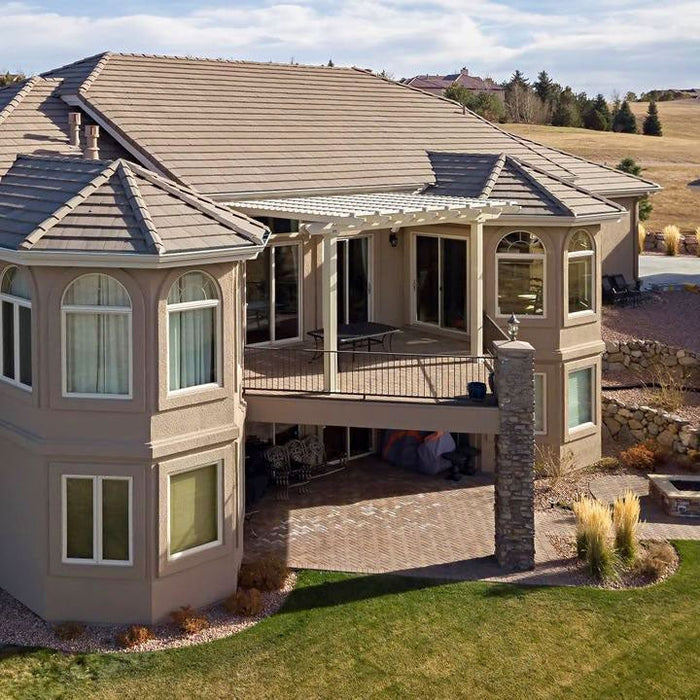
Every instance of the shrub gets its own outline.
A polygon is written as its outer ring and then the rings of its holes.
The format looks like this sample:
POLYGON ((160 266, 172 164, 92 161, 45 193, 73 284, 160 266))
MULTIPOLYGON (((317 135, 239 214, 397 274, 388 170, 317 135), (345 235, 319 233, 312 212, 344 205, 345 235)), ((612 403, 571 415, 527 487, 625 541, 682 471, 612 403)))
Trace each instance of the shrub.
POLYGON ((637 572, 654 580, 661 578, 666 575, 675 562, 676 558, 676 554, 674 549, 668 542, 651 542, 646 545, 646 550, 642 556, 636 562, 635 569, 637 572))
POLYGON ((262 597, 260 591, 255 588, 244 589, 240 587, 236 592, 224 600, 224 606, 229 613, 251 617, 256 615, 262 610, 262 597))
POLYGON ((646 239, 646 228, 642 223, 638 223, 637 233, 638 235, 638 244, 639 252, 643 253, 645 249, 646 239))
POLYGON ((620 462, 618 458, 607 456, 609 457, 603 457, 594 464, 592 468, 598 470, 608 471, 612 471, 618 469, 620 465, 620 462))
POLYGON ((240 587, 245 588, 254 588, 260 591, 269 591, 281 589, 288 574, 288 570, 285 563, 280 559, 272 557, 268 557, 263 559, 252 562, 243 563, 239 572, 238 582, 240 587))
POLYGON ((640 444, 631 447, 623 451, 619 455, 619 462, 626 468, 633 468, 645 471, 652 469, 655 463, 654 453, 644 444, 640 444))
POLYGON ((668 411, 675 412, 686 403, 686 384, 688 377, 684 369, 677 367, 669 367, 657 361, 650 366, 648 371, 651 379, 655 386, 653 389, 654 395, 654 404, 668 411))
POLYGON ((651 438, 642 443, 642 444, 650 450, 653 454, 656 466, 662 466, 667 464, 673 457, 673 452, 671 448, 660 444, 655 439, 651 438))
POLYGON ((669 256, 676 256, 680 251, 681 234, 678 227, 674 225, 667 225, 662 230, 664 242, 665 254, 669 256))
POLYGON ((576 470, 577 466, 576 459, 571 451, 567 451, 560 456, 557 451, 547 445, 541 446, 536 444, 535 449, 535 463, 534 467, 536 475, 543 478, 552 478, 556 480, 576 470))
POLYGON ((85 627, 82 623, 71 621, 67 621, 54 626, 53 631, 57 638, 63 641, 72 641, 79 638, 85 632, 85 627))
POLYGON ((207 628, 209 624, 206 618, 195 611, 188 604, 177 610, 171 612, 170 616, 174 624, 184 633, 189 635, 197 633, 207 628))
POLYGON ((631 563, 635 559, 638 546, 638 537, 640 512, 640 502, 638 496, 628 489, 622 496, 615 499, 613 506, 613 519, 615 531, 615 547, 618 554, 624 563, 631 563))
POLYGON ((116 640, 118 645, 123 648, 130 648, 139 646, 152 639, 154 635, 148 627, 137 625, 132 625, 124 632, 116 635, 116 640))
POLYGON ((585 558, 589 571, 597 579, 604 580, 614 577, 616 573, 616 557, 611 545, 612 520, 609 507, 595 499, 584 497, 575 503, 573 508, 576 519, 576 540, 577 552, 581 558, 585 558))

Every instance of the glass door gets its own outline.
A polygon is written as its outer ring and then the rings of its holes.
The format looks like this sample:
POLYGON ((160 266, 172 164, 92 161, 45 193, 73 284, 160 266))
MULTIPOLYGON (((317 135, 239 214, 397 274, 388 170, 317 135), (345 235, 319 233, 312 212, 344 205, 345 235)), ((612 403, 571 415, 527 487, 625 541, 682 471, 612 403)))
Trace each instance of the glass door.
POLYGON ((450 329, 466 331, 467 323, 467 240, 435 236, 417 235, 415 239, 415 315, 416 321, 450 329))
POLYGON ((323 429, 323 437, 324 445, 329 459, 334 460, 342 453, 346 454, 349 460, 373 453, 374 449, 373 432, 371 428, 361 428, 341 426, 325 426, 323 429))
POLYGON ((246 262, 246 305, 247 323, 246 344, 257 344, 296 339, 300 337, 300 296, 299 245, 295 243, 286 245, 274 245, 261 252, 257 259, 246 262))
POLYGON ((362 322, 370 320, 370 295, 371 291, 370 276, 370 237, 356 237, 345 239, 339 239, 337 244, 338 288, 337 298, 338 308, 338 323, 344 323, 362 322))

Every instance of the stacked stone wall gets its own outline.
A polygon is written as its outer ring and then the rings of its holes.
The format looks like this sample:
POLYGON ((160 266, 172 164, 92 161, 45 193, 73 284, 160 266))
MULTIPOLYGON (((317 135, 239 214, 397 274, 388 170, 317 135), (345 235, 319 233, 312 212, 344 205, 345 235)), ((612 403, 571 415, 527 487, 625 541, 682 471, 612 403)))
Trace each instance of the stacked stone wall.
POLYGON ((660 363, 668 367, 695 368, 700 366, 700 354, 685 349, 673 347, 653 340, 630 339, 623 341, 606 341, 606 349, 602 355, 603 370, 614 371, 629 369, 640 371, 648 368, 656 363, 660 363))

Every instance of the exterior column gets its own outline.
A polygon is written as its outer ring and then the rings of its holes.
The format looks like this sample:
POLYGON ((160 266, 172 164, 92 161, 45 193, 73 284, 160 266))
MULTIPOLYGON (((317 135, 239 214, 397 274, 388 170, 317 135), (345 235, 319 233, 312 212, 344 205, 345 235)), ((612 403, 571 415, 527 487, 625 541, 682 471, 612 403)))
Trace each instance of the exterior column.
POLYGON ((322 314, 324 333, 324 391, 330 393, 337 391, 338 368, 337 342, 337 238, 334 232, 323 236, 322 287, 322 314))
POLYGON ((470 290, 469 296, 470 328, 470 355, 475 356, 483 356, 483 317, 484 313, 483 296, 483 224, 479 222, 471 222, 469 245, 470 290))
POLYGON ((526 570, 534 568, 535 561, 534 484, 534 349, 529 343, 518 341, 496 341, 496 368, 495 377, 499 409, 499 430, 496 461, 495 482, 495 555, 499 565, 510 570, 526 570))

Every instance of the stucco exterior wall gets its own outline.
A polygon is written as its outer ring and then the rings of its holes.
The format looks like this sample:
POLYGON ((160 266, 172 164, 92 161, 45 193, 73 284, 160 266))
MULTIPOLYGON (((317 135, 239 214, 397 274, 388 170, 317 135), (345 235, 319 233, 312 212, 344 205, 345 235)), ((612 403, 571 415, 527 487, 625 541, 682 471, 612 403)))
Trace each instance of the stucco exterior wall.
POLYGON ((624 274, 628 281, 638 278, 638 244, 636 232, 638 220, 637 209, 637 198, 626 198, 616 198, 611 200, 626 208, 628 213, 618 221, 608 221, 601 224, 603 267, 603 274, 624 274))

